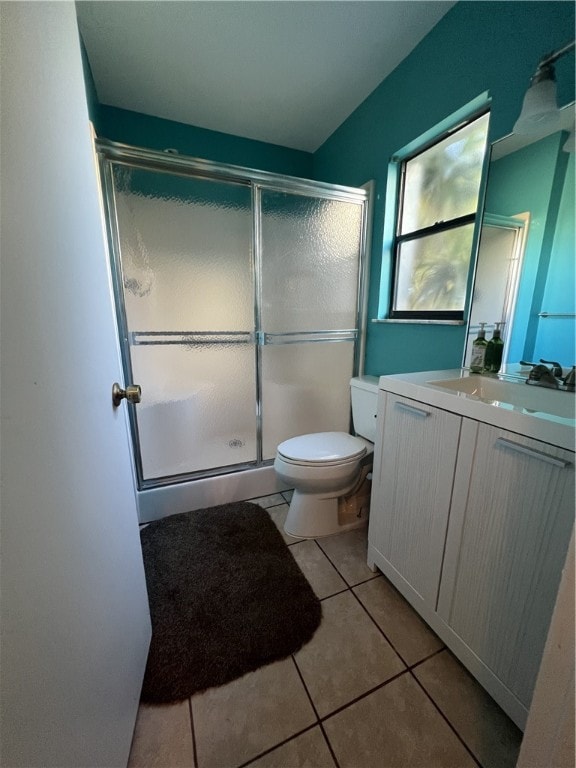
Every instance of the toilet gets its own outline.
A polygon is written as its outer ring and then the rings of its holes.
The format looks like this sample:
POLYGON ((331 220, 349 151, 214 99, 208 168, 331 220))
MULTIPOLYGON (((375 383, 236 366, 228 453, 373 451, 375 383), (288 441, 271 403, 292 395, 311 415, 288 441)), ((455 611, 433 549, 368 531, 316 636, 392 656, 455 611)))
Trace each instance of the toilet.
POLYGON ((326 432, 307 434, 291 438, 278 445, 274 466, 277 477, 294 490, 284 528, 287 534, 301 538, 315 538, 330 535, 367 524, 367 516, 343 523, 339 514, 339 502, 354 492, 366 477, 376 435, 376 418, 378 394, 378 378, 373 376, 354 377, 350 382, 353 420, 355 435, 342 432, 326 432))

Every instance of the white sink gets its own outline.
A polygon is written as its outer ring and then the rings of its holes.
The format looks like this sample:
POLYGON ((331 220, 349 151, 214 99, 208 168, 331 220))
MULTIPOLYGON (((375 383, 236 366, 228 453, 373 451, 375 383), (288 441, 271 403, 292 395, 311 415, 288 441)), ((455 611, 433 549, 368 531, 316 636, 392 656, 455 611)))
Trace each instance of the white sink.
POLYGON ((576 409, 576 398, 574 393, 549 389, 526 384, 524 379, 505 376, 471 374, 467 369, 450 369, 385 375, 379 378, 379 389, 395 395, 419 402, 518 434, 573 451, 575 447, 576 409))
POLYGON ((561 391, 532 385, 527 385, 524 380, 505 380, 474 374, 458 378, 427 381, 429 385, 461 393, 462 396, 493 404, 509 404, 512 408, 521 409, 528 412, 550 414, 565 419, 575 419, 575 398, 574 393, 561 391))

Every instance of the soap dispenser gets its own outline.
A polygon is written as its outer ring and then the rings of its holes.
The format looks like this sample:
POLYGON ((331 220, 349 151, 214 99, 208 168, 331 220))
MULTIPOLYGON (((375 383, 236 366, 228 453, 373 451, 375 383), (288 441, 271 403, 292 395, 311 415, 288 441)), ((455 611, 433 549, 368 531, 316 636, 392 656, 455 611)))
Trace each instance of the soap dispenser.
POLYGON ((485 338, 485 332, 484 327, 486 323, 481 321, 477 337, 472 344, 471 360, 470 365, 470 371, 474 373, 482 373, 485 368, 485 359, 487 346, 487 342, 485 338))
POLYGON ((504 323, 496 322, 492 338, 487 343, 484 365, 485 370, 492 373, 496 373, 500 370, 504 343, 501 337, 500 326, 504 323))

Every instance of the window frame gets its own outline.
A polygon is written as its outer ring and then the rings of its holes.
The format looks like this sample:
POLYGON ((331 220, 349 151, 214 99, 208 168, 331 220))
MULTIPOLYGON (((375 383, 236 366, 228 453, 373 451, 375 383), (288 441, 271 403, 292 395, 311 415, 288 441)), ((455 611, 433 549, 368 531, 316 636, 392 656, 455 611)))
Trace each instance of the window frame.
POLYGON ((465 325, 470 303, 472 278, 475 268, 490 153, 490 115, 488 119, 486 146, 482 166, 477 208, 474 212, 446 221, 439 222, 403 235, 399 232, 404 202, 404 189, 407 163, 490 112, 490 99, 487 91, 394 155, 389 162, 386 201, 386 209, 393 212, 384 218, 384 245, 378 321, 387 322, 417 322, 465 325), (464 303, 462 310, 399 310, 394 308, 401 260, 399 253, 402 244, 431 235, 465 226, 473 224, 473 232, 464 303))

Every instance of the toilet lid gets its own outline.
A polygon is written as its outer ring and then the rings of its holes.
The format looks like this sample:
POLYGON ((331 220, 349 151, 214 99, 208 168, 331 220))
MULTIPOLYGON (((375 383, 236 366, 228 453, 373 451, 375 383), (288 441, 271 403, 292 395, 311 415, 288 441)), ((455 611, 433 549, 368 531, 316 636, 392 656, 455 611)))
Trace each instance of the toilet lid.
POLYGON ((343 432, 324 432, 298 436, 282 442, 278 447, 278 453, 287 460, 301 464, 311 464, 324 463, 337 464, 361 458, 366 452, 366 445, 362 440, 343 432))

